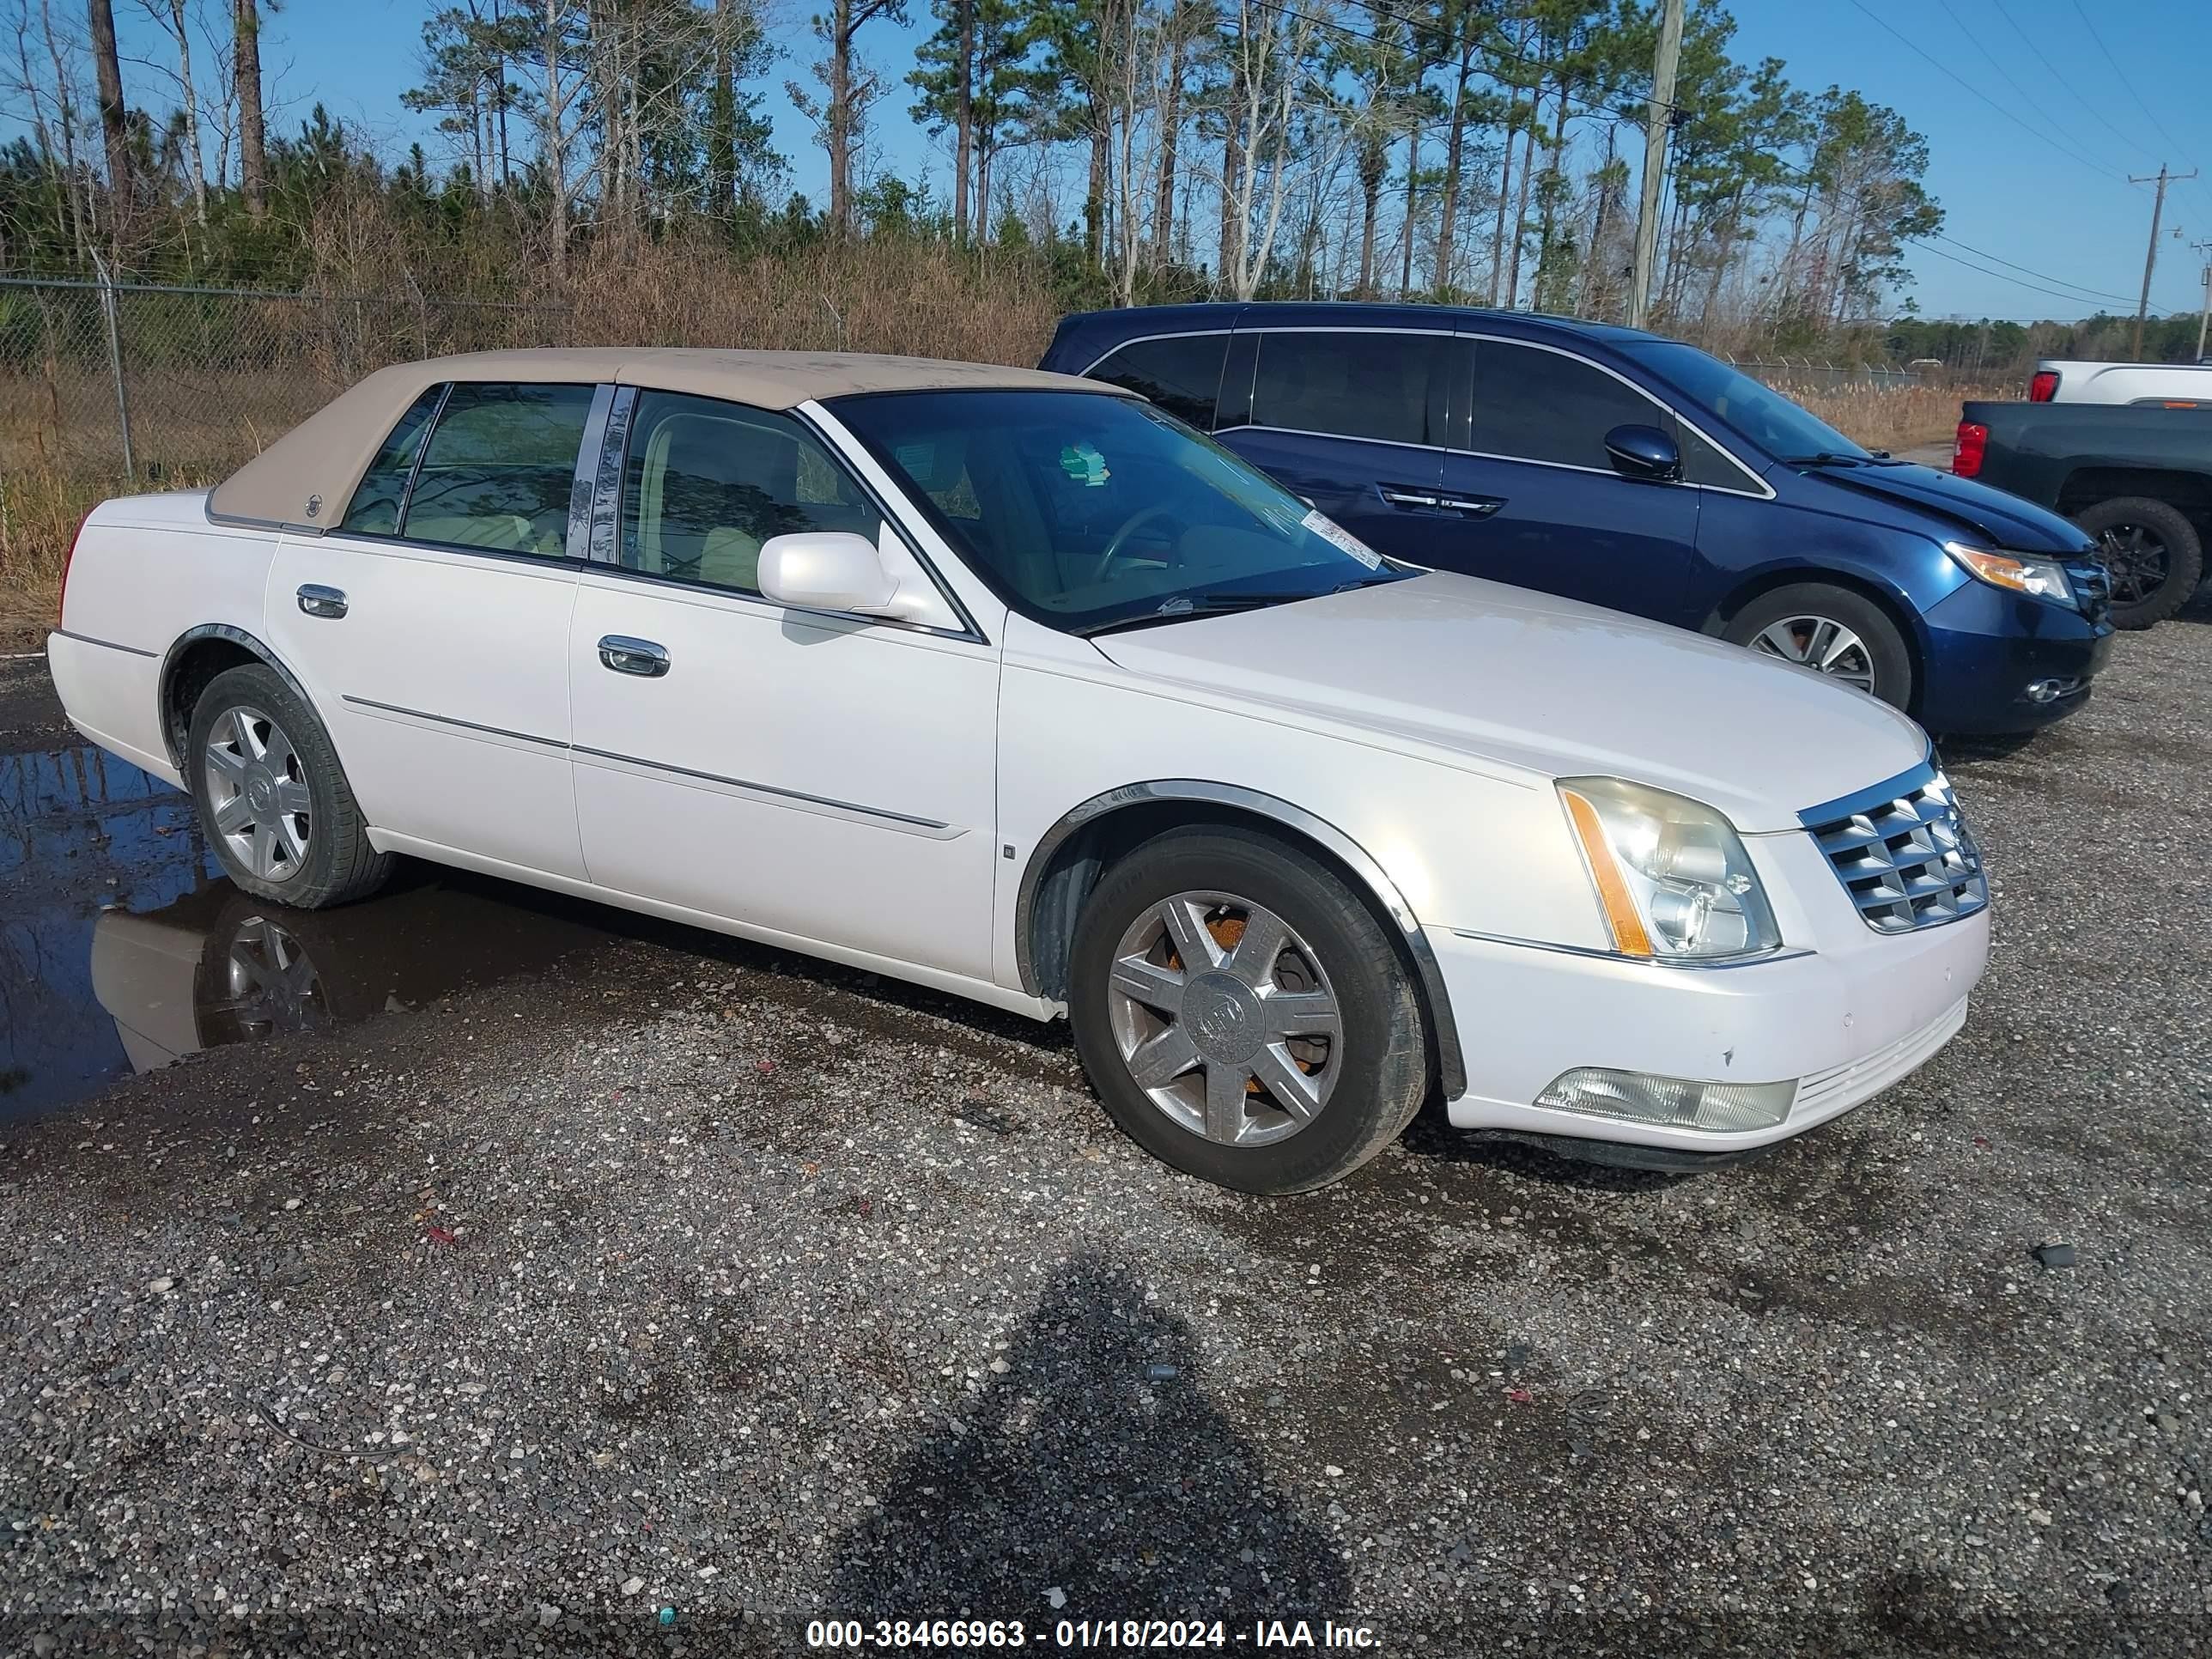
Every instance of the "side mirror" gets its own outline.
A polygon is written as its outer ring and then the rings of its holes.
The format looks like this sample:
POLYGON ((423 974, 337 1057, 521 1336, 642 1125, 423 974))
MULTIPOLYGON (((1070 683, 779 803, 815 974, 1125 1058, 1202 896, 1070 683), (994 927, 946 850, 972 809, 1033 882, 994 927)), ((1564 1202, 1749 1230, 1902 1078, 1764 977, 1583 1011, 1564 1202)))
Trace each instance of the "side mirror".
POLYGON ((1629 423, 1612 429, 1605 438, 1605 450, 1614 470, 1623 477, 1639 482, 1678 483, 1683 475, 1680 449, 1674 439, 1656 427, 1629 423))
POLYGON ((793 532, 771 538, 760 549, 757 576, 763 595, 780 604, 815 610, 871 614, 887 614, 897 593, 899 583, 885 567, 873 542, 853 532, 793 532))

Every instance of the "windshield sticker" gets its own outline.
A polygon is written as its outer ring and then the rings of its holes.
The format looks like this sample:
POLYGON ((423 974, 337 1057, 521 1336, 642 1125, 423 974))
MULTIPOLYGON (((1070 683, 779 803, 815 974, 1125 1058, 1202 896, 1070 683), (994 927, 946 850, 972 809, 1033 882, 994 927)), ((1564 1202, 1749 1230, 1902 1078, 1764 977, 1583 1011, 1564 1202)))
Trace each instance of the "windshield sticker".
POLYGON ((1101 487, 1107 483, 1110 476, 1104 457, 1096 447, 1085 441, 1064 446, 1060 457, 1060 465, 1069 477, 1085 487, 1101 487))
POLYGON ((1381 556, 1317 510, 1310 510, 1300 521, 1303 527, 1319 536, 1370 569, 1379 568, 1382 562, 1381 556))

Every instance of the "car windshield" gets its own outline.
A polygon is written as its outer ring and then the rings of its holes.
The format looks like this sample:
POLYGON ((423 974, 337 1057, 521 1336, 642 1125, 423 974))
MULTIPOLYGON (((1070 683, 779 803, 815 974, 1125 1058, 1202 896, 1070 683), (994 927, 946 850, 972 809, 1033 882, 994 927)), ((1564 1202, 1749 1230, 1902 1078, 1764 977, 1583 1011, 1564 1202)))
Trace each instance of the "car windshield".
POLYGON ((1798 459, 1827 456, 1864 460, 1871 453, 1783 394, 1697 348, 1676 342, 1655 341, 1630 343, 1624 349, 1671 386, 1712 411, 1777 458, 1798 459))
POLYGON ((1148 404, 1120 396, 1077 392, 964 390, 866 394, 838 398, 828 406, 928 511, 940 533, 1013 608, 1061 630, 1085 633, 1310 597, 1416 573, 1389 562, 1239 459, 1148 404))

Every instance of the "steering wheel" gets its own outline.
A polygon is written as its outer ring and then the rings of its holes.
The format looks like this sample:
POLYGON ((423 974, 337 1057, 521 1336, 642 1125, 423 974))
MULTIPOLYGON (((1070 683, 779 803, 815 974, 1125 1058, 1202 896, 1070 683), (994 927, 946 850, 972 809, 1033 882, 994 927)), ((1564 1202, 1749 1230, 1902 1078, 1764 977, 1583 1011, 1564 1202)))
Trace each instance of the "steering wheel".
POLYGON ((1126 518, 1109 537, 1104 548, 1096 559, 1086 580, 1091 583, 1103 581, 1113 562, 1122 555, 1127 543, 1139 526, 1154 519, 1168 514, 1172 509, 1168 504, 1152 503, 1141 507, 1126 518))

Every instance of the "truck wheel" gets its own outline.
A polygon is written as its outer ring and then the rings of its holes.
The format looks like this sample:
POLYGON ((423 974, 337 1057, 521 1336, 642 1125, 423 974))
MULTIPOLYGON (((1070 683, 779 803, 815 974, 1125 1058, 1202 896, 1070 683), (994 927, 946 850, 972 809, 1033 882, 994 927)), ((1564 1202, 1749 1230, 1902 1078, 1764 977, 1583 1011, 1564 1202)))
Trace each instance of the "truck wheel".
POLYGON ((1881 606, 1857 592, 1826 584, 1807 583, 1784 587, 1754 599, 1728 622, 1723 637, 1757 652, 1814 669, 1902 709, 1909 707, 1914 689, 1914 663, 1904 636, 1881 606))
POLYGON ((1424 1099, 1427 1073, 1423 1014, 1405 962, 1375 915, 1325 866, 1297 849, 1251 830, 1224 825, 1169 831, 1141 845, 1106 872, 1079 915, 1070 963, 1070 1015, 1079 1053, 1107 1111, 1131 1138, 1167 1163, 1211 1182, 1253 1194, 1292 1194, 1328 1184, 1367 1162, 1404 1130, 1424 1099))
POLYGON ((187 736, 185 770, 204 835, 235 886, 260 898, 302 908, 320 908, 365 896, 386 881, 395 860, 369 846, 365 823, 319 718, 270 668, 253 664, 227 670, 210 682, 195 706, 187 736))
POLYGON ((2075 523, 2097 539, 2097 556, 2106 569, 2112 586, 2112 622, 2121 629, 2144 629, 2174 615, 2194 592, 2203 574, 2202 539, 2187 517, 2173 506, 2148 497, 2121 497, 2101 502, 2073 516, 2075 523))

